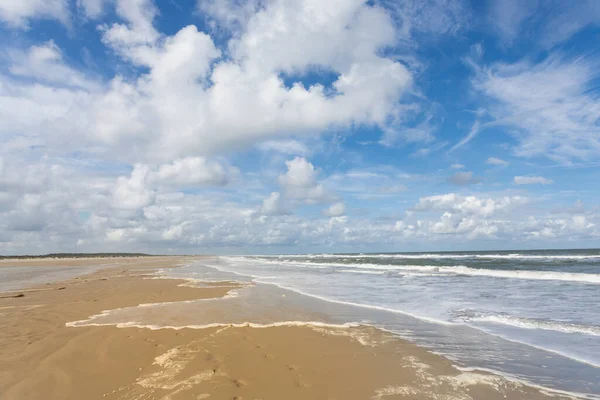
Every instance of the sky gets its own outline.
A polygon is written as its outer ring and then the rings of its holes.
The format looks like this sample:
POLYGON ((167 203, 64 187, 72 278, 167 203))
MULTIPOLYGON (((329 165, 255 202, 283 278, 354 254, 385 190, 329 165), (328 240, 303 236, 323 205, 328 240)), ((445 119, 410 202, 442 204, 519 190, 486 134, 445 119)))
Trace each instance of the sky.
POLYGON ((600 247, 600 2, 595 0, 554 1, 480 0, 0 0, 0 219, 0 254, 136 251, 181 254, 248 254, 568 248, 600 247))

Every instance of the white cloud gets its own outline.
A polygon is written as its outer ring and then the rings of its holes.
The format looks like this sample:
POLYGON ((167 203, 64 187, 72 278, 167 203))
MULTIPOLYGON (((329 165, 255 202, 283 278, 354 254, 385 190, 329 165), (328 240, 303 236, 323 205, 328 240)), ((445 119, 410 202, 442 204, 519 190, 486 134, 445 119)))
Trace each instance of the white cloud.
MULTIPOLYGON (((266 198, 262 201, 262 205, 258 208, 258 213, 264 215, 281 215, 290 214, 291 210, 303 203, 310 205, 328 203, 335 200, 336 196, 331 192, 325 189, 324 185, 318 182, 318 173, 313 164, 309 162, 303 157, 296 157, 285 162, 287 169, 286 173, 279 175, 278 180, 282 193, 278 192, 273 192, 266 198)), ((344 204, 341 202, 335 204, 328 209, 334 212, 339 212, 341 206, 341 213, 334 215, 337 216, 342 215, 344 204)))
MULTIPOLYGON (((384 128, 383 137, 379 140, 379 144, 388 147, 392 147, 415 142, 430 143, 434 141, 434 132, 439 129, 444 120, 435 115, 444 113, 438 107, 433 107, 433 110, 423 111, 424 105, 418 105, 416 100, 408 106, 397 106, 395 110, 393 122, 384 128), (425 113, 424 119, 414 125, 413 119, 418 120, 422 118, 425 113)), ((428 154, 431 150, 437 150, 435 146, 426 150, 428 154)))
POLYGON ((113 191, 113 207, 120 209, 136 210, 149 205, 155 200, 155 192, 147 187, 147 180, 149 171, 149 167, 138 164, 134 168, 129 178, 125 177, 118 177, 116 186, 113 191))
MULTIPOLYGON (((262 205, 262 212, 256 212, 262 201, 251 194, 253 200, 248 204, 244 179, 240 179, 238 190, 231 196, 219 191, 199 192, 181 192, 176 187, 163 184, 153 177, 161 166, 137 165, 130 174, 116 178, 104 171, 88 172, 73 164, 62 164, 56 159, 29 165, 11 156, 2 156, 0 163, 0 193, 11 193, 5 204, 0 195, 0 253, 25 253, 57 251, 100 251, 109 244, 114 250, 161 252, 227 252, 258 251, 274 246, 287 249, 308 248, 326 251, 328 247, 350 251, 375 245, 393 248, 425 241, 432 248, 472 243, 467 241, 493 238, 503 243, 523 245, 529 241, 554 240, 562 243, 570 238, 592 241, 599 237, 600 214, 580 205, 576 210, 568 210, 548 216, 540 212, 543 208, 522 197, 493 194, 462 195, 454 193, 419 198, 414 208, 403 220, 340 216, 323 218, 285 213, 283 196, 274 191, 262 205)), ((363 180, 380 179, 372 175, 355 171, 353 177, 364 176, 363 180)), ((330 208, 331 214, 340 214, 342 206, 338 204, 330 208)), ((300 178, 294 181, 304 184, 312 180, 300 178)))
POLYGON ((510 163, 504 160, 495 157, 491 157, 486 160, 486 164, 497 166, 501 166, 504 167, 510 165, 510 163))
POLYGON ((551 9, 547 10, 550 20, 545 24, 544 28, 540 34, 540 39, 543 45, 549 48, 571 38, 575 34, 588 26, 598 26, 600 19, 600 7, 595 0, 586 0, 575 2, 572 6, 565 9, 561 8, 559 13, 551 9))
POLYGON ((278 215, 287 214, 288 212, 283 204, 283 200, 279 192, 272 192, 265 200, 264 198, 262 205, 259 210, 260 213, 266 215, 278 215))
POLYGON ((198 0, 197 5, 199 11, 209 19, 209 24, 213 29, 220 27, 230 31, 235 35, 239 35, 241 30, 244 29, 250 20, 261 8, 261 0, 248 0, 244 1, 234 0, 198 0))
POLYGON ((328 193, 323 184, 317 182, 317 172, 312 164, 302 157, 297 157, 292 160, 285 162, 288 170, 285 174, 280 175, 278 181, 283 189, 286 196, 295 199, 299 199, 308 204, 313 204, 327 202, 332 199, 332 194, 328 193))
MULTIPOLYGON (((116 13, 127 23, 115 23, 109 26, 103 26, 104 30, 103 41, 107 44, 122 52, 122 55, 128 57, 128 52, 132 51, 139 53, 151 50, 149 49, 140 47, 145 45, 149 46, 155 43, 161 35, 153 27, 153 21, 159 11, 152 0, 116 0, 116 13)), ((138 57, 143 58, 137 53, 134 58, 138 57)))
POLYGON ((330 217, 338 217, 344 215, 345 211, 345 206, 343 202, 338 202, 333 204, 329 207, 323 211, 323 214, 330 217))
POLYGON ((431 233, 439 235, 449 235, 447 234, 463 235, 469 238, 484 237, 493 237, 499 230, 498 224, 485 220, 480 220, 470 217, 465 217, 458 214, 453 214, 449 212, 444 212, 438 221, 429 223, 429 229, 431 233))
POLYGON ((495 0, 490 3, 490 14, 489 18, 490 22, 495 28, 505 42, 511 44, 518 36, 521 32, 522 24, 535 13, 537 6, 536 2, 513 0, 495 0))
POLYGON ((365 125, 385 126, 398 101, 412 85, 412 75, 402 63, 381 55, 381 49, 395 42, 395 26, 384 9, 353 1, 337 3, 285 2, 269 3, 252 15, 238 35, 229 40, 226 60, 216 47, 211 37, 192 26, 185 27, 172 36, 161 35, 152 24, 158 11, 150 0, 124 1, 116 1, 116 12, 121 22, 103 26, 102 41, 126 60, 142 67, 142 73, 134 80, 116 76, 100 88, 93 87, 94 81, 82 81, 83 75, 67 67, 60 57, 61 51, 55 46, 45 48, 47 57, 25 68, 22 63, 14 63, 12 71, 16 74, 27 73, 39 82, 29 84, 4 77, 0 90, 4 109, 21 109, 19 113, 3 113, 4 126, 9 133, 26 128, 30 135, 65 150, 59 136, 75 137, 110 157, 131 159, 132 153, 121 150, 135 144, 134 162, 165 162, 184 157, 210 154, 250 146, 256 143, 296 135, 313 136, 329 129, 365 125), (292 79, 315 68, 335 72, 339 77, 328 87, 318 84, 307 87, 298 82, 288 88, 280 76, 282 72, 292 79), (43 110, 24 124, 24 103, 28 109, 43 110))
MULTIPOLYGON (((546 156, 567 164, 573 160, 588 160, 600 156, 600 127, 597 123, 600 107, 600 102, 597 93, 589 91, 598 75, 598 68, 594 63, 584 59, 571 60, 551 55, 546 60, 536 64, 524 61, 513 64, 497 63, 489 67, 480 68, 476 67, 476 76, 473 82, 474 87, 492 101, 489 111, 494 120, 481 125, 479 130, 494 126, 506 126, 514 128, 514 133, 518 141, 515 151, 518 156, 546 156)), ((468 135, 461 143, 467 143, 474 135, 468 135)))
POLYGON ((53 41, 49 41, 39 45, 34 45, 29 48, 27 52, 10 51, 12 64, 9 68, 10 73, 17 76, 32 78, 45 83, 69 86, 76 88, 92 90, 98 87, 98 84, 93 81, 80 72, 68 66, 64 61, 62 53, 53 41))
POLYGON ((85 16, 92 19, 96 19, 100 17, 104 12, 107 5, 113 1, 111 0, 76 0, 77 5, 83 12, 85 16))
POLYGON ((452 164, 450 167, 450 168, 455 169, 464 169, 465 167, 465 165, 461 164, 452 164))
POLYGON ((263 152, 267 152, 272 151, 290 155, 305 155, 311 152, 310 151, 309 148, 303 143, 297 140, 291 139, 284 140, 270 140, 259 144, 258 148, 263 152))
POLYGON ((514 183, 518 185, 522 185, 541 184, 545 185, 554 183, 553 182, 553 180, 549 179, 539 176, 515 176, 514 179, 514 183))
POLYGON ((460 0, 430 0, 426 1, 416 0, 399 1, 387 0, 380 1, 394 11, 401 24, 401 33, 405 38, 415 33, 422 33, 452 35, 457 33, 465 28, 469 25, 471 16, 469 8, 460 0))
POLYGON ((27 28, 30 19, 56 19, 68 25, 69 16, 67 0, 2 0, 0 3, 0 20, 4 21, 11 26, 18 28, 27 28))
POLYGON ((237 170, 215 161, 207 160, 202 157, 189 157, 176 160, 172 163, 155 166, 144 164, 136 164, 129 177, 125 176, 118 177, 115 186, 112 191, 112 206, 118 209, 132 210, 133 211, 142 209, 154 203, 156 198, 156 185, 163 185, 175 188, 185 188, 193 186, 201 186, 205 185, 220 186, 224 185, 237 174, 237 170))
POLYGON ((202 157, 189 157, 176 160, 172 163, 162 165, 152 174, 154 179, 162 183, 182 186, 189 185, 223 185, 227 183, 236 172, 229 167, 225 166, 218 162, 208 160, 202 157))
POLYGON ((584 28, 590 25, 598 25, 600 14, 600 8, 595 0, 586 0, 574 2, 570 7, 564 8, 560 2, 548 1, 544 2, 509 0, 495 0, 490 2, 489 21, 506 44, 512 45, 517 39, 525 37, 535 39, 537 46, 544 48, 550 48, 567 40, 584 28))
MULTIPOLYGON (((354 251, 362 246, 398 248, 420 242, 436 246, 494 237, 521 246, 524 240, 582 238, 599 238, 597 212, 582 207, 545 216, 539 207, 526 208, 524 199, 497 193, 419 197, 427 176, 409 175, 390 166, 371 164, 352 151, 328 153, 326 133, 337 135, 364 127, 382 130, 390 145, 418 142, 430 143, 416 152, 424 156, 448 146, 432 140, 444 112, 429 104, 412 80, 423 66, 403 53, 421 34, 455 34, 469 22, 459 2, 447 0, 388 2, 397 6, 392 14, 377 1, 261 1, 214 0, 199 3, 210 12, 208 34, 191 25, 169 35, 159 31, 157 3, 147 0, 76 0, 78 14, 89 18, 88 25, 96 24, 103 43, 120 58, 114 77, 96 76, 77 68, 71 47, 61 50, 54 41, 38 43, 24 49, 6 49, 0 78, 0 254, 64 250, 101 252, 109 241, 111 248, 129 251, 228 252, 255 251, 262 248, 321 249, 327 246, 354 251), (355 207, 352 217, 345 216, 346 206, 338 194, 376 202, 377 218, 368 218, 355 207), (255 171, 256 161, 236 151, 249 148, 260 151, 268 166, 255 171), (321 161, 336 172, 328 176, 305 158, 321 161), (294 157, 282 174, 268 169, 294 157), (305 84, 319 78, 321 71, 334 82, 305 84), (401 184, 410 177, 410 190, 401 184), (105 14, 110 20, 94 21, 105 14)), ((517 155, 547 154, 557 159, 593 158, 598 154, 595 97, 588 90, 595 69, 584 61, 569 63, 557 60, 543 64, 494 65, 477 69, 476 88, 494 102, 487 112, 477 112, 477 122, 464 144, 495 123, 509 126, 518 133, 517 155)), ((67 2, 47 1, 0 2, 0 18, 12 27, 26 28, 32 19, 53 18, 69 24, 67 2)), ((455 184, 475 183, 476 177, 456 164, 455 184)))
POLYGON ((181 225, 178 225, 174 226, 164 230, 162 234, 162 238, 165 240, 170 241, 176 240, 181 238, 183 233, 183 226, 181 225))
POLYGON ((481 129, 480 128, 480 121, 476 120, 473 124, 468 134, 461 140, 450 149, 450 151, 453 151, 465 145, 475 138, 479 133, 481 129))
POLYGON ((596 224, 589 221, 587 217, 582 215, 574 215, 576 216, 566 217, 548 218, 544 219, 531 216, 519 227, 523 232, 523 235, 529 238, 540 239, 558 239, 568 237, 574 238, 585 237, 589 235, 593 237, 598 235, 596 228, 596 224))
POLYGON ((553 238, 582 237, 594 237, 599 234, 594 224, 581 215, 571 216, 567 215, 555 218, 532 216, 533 209, 528 206, 532 200, 518 196, 496 196, 492 195, 464 196, 452 193, 441 195, 425 197, 421 198, 413 209, 415 213, 407 215, 407 220, 397 222, 394 230, 412 235, 419 234, 431 238, 453 236, 468 239, 482 238, 487 239, 492 238, 496 239, 525 241, 553 238), (414 217, 426 214, 415 221, 414 217))
POLYGON ((466 215, 489 216, 499 211, 507 209, 511 207, 518 206, 526 203, 528 199, 518 196, 506 196, 496 199, 490 197, 486 198, 482 198, 474 196, 464 196, 454 193, 447 193, 449 194, 431 196, 420 198, 418 204, 412 209, 415 211, 427 211, 434 210, 449 211, 466 215))

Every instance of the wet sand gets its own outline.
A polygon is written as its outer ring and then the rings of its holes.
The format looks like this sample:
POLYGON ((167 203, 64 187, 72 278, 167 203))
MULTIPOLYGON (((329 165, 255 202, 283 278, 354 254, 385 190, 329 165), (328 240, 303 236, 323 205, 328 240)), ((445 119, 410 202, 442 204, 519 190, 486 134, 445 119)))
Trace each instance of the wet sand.
POLYGON ((149 303, 186 301, 226 296, 232 284, 208 284, 198 288, 180 280, 143 279, 152 269, 176 266, 191 259, 178 257, 153 257, 125 259, 2 261, 0 266, 37 266, 44 268, 60 265, 100 265, 106 269, 72 279, 18 291, 0 293, 0 398, 4 400, 45 399, 313 399, 541 399, 553 396, 494 375, 458 371, 448 360, 370 327, 334 327, 286 326, 263 328, 225 326, 202 329, 170 329, 118 328, 111 326, 66 327, 67 323, 86 319, 103 311, 149 303))

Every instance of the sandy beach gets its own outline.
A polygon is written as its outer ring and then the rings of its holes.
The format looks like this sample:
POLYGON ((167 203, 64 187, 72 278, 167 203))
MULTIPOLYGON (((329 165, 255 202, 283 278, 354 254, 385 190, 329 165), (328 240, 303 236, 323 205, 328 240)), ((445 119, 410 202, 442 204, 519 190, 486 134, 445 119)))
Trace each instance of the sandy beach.
POLYGON ((224 326, 201 329, 170 329, 120 328, 112 326, 67 326, 68 322, 84 320, 103 311, 152 303, 191 301, 225 296, 237 285, 232 282, 211 283, 196 287, 185 280, 163 279, 148 279, 154 269, 174 267, 191 260, 183 257, 146 257, 138 258, 1 261, 0 268, 20 266, 47 268, 62 266, 97 266, 98 271, 59 282, 49 283, 0 294, 0 398, 4 400, 53 399, 345 399, 537 399, 562 397, 485 373, 459 371, 446 359, 371 327, 283 326, 264 328, 224 326))

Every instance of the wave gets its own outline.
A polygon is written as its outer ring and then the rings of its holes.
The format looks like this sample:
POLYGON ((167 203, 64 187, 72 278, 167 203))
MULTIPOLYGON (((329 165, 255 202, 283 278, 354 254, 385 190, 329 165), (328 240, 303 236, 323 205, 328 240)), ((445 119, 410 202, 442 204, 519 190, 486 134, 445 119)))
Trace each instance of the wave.
MULTIPOLYGON (((394 308, 355 302, 339 300, 306 292, 296 288, 284 285, 280 283, 268 282, 269 281, 254 280, 258 283, 275 286, 280 288, 286 290, 305 296, 331 303, 346 305, 369 309, 405 315, 424 321, 447 326, 457 325, 457 323, 439 319, 437 319, 411 313, 406 311, 394 308)), ((375 326, 379 329, 381 327, 375 326)))
POLYGON ((527 329, 539 329, 567 333, 581 334, 595 336, 600 336, 600 326, 593 326, 576 324, 558 321, 552 321, 540 319, 520 317, 503 314, 499 314, 495 315, 485 315, 461 318, 464 322, 479 322, 500 324, 527 329))
POLYGON ((439 272, 453 273, 457 275, 478 276, 483 276, 499 278, 515 279, 536 280, 562 281, 583 283, 590 284, 600 284, 600 274, 577 273, 546 271, 516 270, 502 270, 480 269, 461 266, 455 267, 439 267, 439 272))
POLYGON ((321 269, 342 267, 337 272, 349 271, 350 269, 358 271, 380 270, 387 271, 397 271, 402 275, 407 275, 402 271, 420 271, 437 276, 475 276, 512 279, 556 281, 575 282, 587 284, 600 284, 600 274, 581 273, 535 270, 509 270, 495 269, 473 268, 462 265, 450 266, 420 265, 371 264, 369 263, 326 263, 291 261, 262 261, 252 260, 263 263, 290 265, 294 266, 321 269))
POLYGON ((256 256, 257 257, 268 259, 321 259, 332 258, 341 259, 339 258, 352 259, 384 258, 395 259, 513 259, 536 260, 541 260, 545 261, 550 260, 600 260, 600 254, 576 255, 565 254, 555 255, 526 254, 522 253, 500 254, 454 254, 432 253, 425 253, 421 254, 323 254, 301 255, 256 256))
POLYGON ((386 271, 373 271, 354 269, 346 269, 344 270, 339 270, 336 272, 345 273, 365 274, 376 275, 382 275, 386 273, 386 271))

